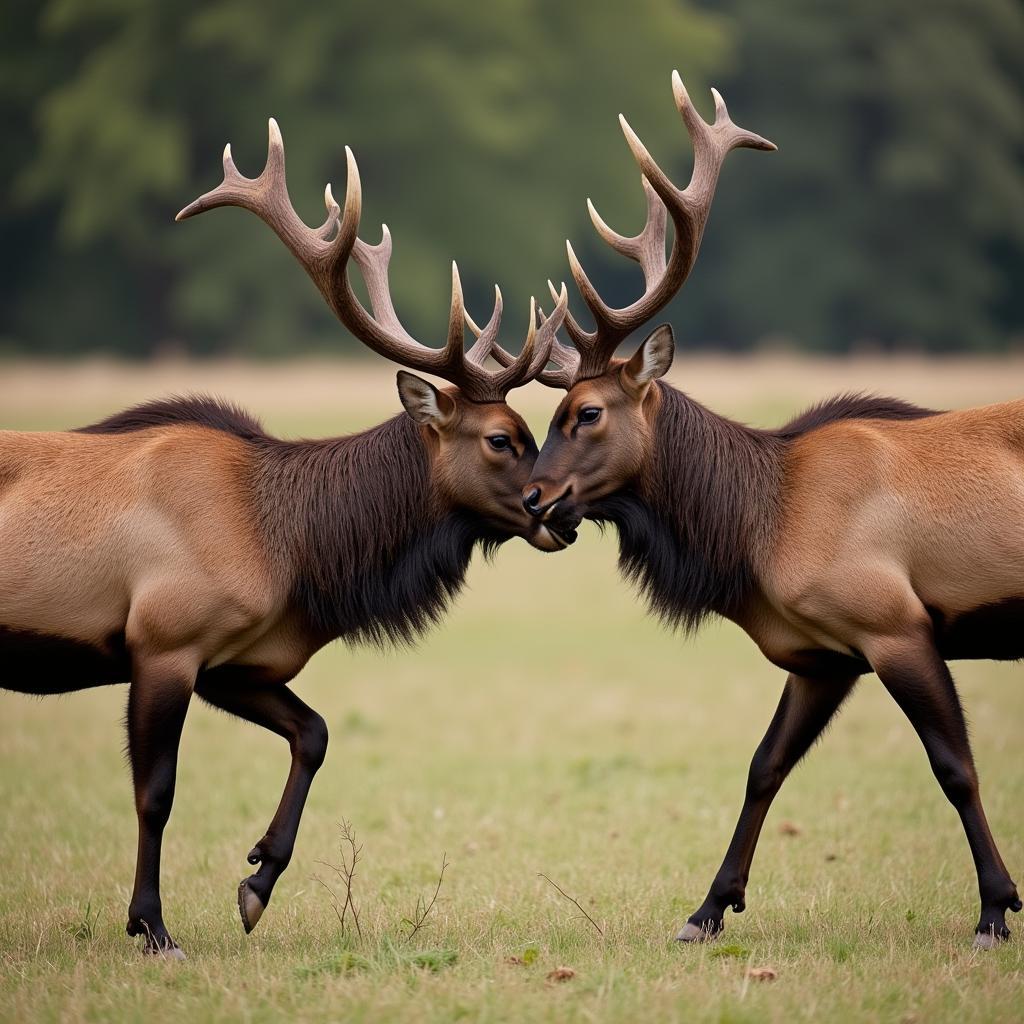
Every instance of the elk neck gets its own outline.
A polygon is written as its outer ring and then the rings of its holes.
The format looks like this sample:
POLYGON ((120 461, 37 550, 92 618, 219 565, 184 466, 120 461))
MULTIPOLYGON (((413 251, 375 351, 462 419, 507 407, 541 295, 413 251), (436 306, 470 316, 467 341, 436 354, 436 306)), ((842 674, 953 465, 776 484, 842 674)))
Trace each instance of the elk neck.
POLYGON ((259 441, 254 474, 254 495, 272 560, 287 567, 293 579, 291 599, 315 636, 324 642, 338 638, 375 644, 408 643, 439 620, 462 585, 476 542, 489 549, 501 541, 487 536, 482 525, 470 515, 445 508, 434 493, 430 459, 418 426, 404 413, 362 433, 328 440, 287 442, 266 438, 259 441))
POLYGON ((616 526, 620 543, 619 571, 639 588, 657 614, 669 624, 693 631, 710 613, 735 618, 757 589, 757 561, 767 553, 778 511, 786 441, 780 434, 751 428, 718 415, 662 381, 653 384, 660 389, 650 454, 634 486, 599 503, 595 516, 616 526))

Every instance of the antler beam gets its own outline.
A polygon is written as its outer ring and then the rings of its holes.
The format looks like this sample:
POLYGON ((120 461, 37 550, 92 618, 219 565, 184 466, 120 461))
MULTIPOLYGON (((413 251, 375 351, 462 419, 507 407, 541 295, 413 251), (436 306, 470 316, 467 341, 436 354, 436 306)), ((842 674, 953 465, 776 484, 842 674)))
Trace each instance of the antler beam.
POLYGON ((340 208, 327 184, 325 191, 326 219, 318 229, 307 226, 294 210, 286 187, 284 143, 275 119, 269 119, 268 159, 258 178, 243 177, 233 162, 230 143, 223 152, 224 179, 221 185, 195 200, 176 215, 179 221, 220 206, 238 206, 253 213, 270 226, 304 268, 342 324, 372 350, 404 366, 438 376, 459 387, 468 400, 482 402, 503 400, 508 391, 528 381, 545 366, 566 309, 567 298, 539 331, 531 299, 530 326, 521 352, 496 372, 483 365, 496 346, 502 311, 501 291, 496 288, 495 306, 486 328, 468 353, 464 349, 465 306, 458 267, 452 263, 452 293, 446 342, 442 349, 423 345, 404 328, 393 306, 388 278, 392 244, 389 228, 383 224, 381 241, 372 246, 358 237, 362 197, 358 168, 351 150, 346 146, 347 176, 344 208, 340 208), (372 313, 366 311, 352 289, 347 270, 350 258, 356 264, 367 287, 372 313))
MULTIPOLYGON (((621 114, 619 119, 626 141, 640 168, 647 205, 647 218, 643 230, 634 237, 621 236, 606 224, 588 198, 588 210, 598 235, 616 251, 639 264, 644 277, 645 291, 633 304, 617 309, 604 302, 575 255, 571 243, 566 242, 570 271, 595 322, 595 330, 587 332, 569 312, 565 317, 565 326, 576 352, 555 342, 551 355, 558 368, 541 373, 537 378, 550 386, 568 388, 577 380, 602 375, 622 340, 664 308, 684 284, 695 262, 724 158, 733 149, 741 147, 773 151, 775 144, 733 123, 721 95, 713 89, 716 113, 712 124, 705 122, 693 105, 677 71, 672 72, 673 99, 691 137, 694 150, 694 166, 689 184, 681 191, 665 175, 621 114), (670 215, 674 226, 674 240, 667 262, 665 257, 667 220, 670 215)), ((552 282, 548 282, 552 297, 558 296, 552 282)))

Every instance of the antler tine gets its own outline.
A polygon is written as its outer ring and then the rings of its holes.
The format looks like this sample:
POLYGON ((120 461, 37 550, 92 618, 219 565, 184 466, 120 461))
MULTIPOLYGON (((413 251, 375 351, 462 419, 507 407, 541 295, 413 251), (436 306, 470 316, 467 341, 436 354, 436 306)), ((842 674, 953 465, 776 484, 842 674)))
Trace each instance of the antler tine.
POLYGON ((513 356, 496 341, 497 330, 491 330, 494 318, 485 328, 479 327, 468 313, 464 316, 467 323, 478 339, 470 354, 479 351, 481 361, 490 355, 506 370, 498 376, 510 389, 525 383, 534 378, 549 383, 545 378, 550 372, 543 369, 552 357, 552 351, 556 346, 564 351, 568 351, 558 343, 556 336, 567 314, 568 293, 564 283, 561 292, 555 294, 556 304, 550 317, 546 317, 535 301, 535 297, 531 297, 530 312, 531 325, 524 345, 518 356, 513 356))
POLYGON ((689 208, 693 222, 692 243, 695 257, 707 218, 721 168, 728 153, 735 148, 750 148, 769 151, 778 149, 774 143, 735 124, 730 117, 724 100, 716 88, 711 89, 715 104, 715 120, 709 125, 700 115, 694 106, 678 72, 674 71, 672 77, 673 97, 691 135, 694 149, 694 164, 690 181, 683 192, 676 192, 684 206, 689 208))
POLYGON ((588 197, 587 202, 589 214, 596 230, 603 240, 619 253, 631 259, 640 265, 647 285, 653 283, 666 269, 665 236, 667 208, 645 177, 641 174, 641 183, 647 203, 647 217, 644 229, 635 236, 629 237, 618 234, 606 224, 588 197))
POLYGON ((544 367, 550 360, 552 351, 557 342, 557 332, 564 322, 568 308, 568 291, 564 284, 550 316, 545 316, 536 306, 535 299, 531 296, 531 317, 532 327, 518 359, 508 370, 519 383, 523 383, 535 377, 540 377, 544 367), (534 311, 536 307, 540 324, 538 328, 534 311))
MULTIPOLYGON (((445 346, 438 349, 421 344, 404 328, 394 308, 389 285, 389 264, 392 251, 391 234, 384 224, 380 243, 372 246, 357 237, 361 208, 361 185, 355 158, 346 146, 347 178, 344 208, 335 201, 329 184, 325 189, 326 220, 318 229, 307 226, 293 209, 287 190, 284 146, 277 123, 270 118, 267 162, 258 178, 243 177, 233 161, 230 144, 225 149, 223 158, 224 178, 221 184, 182 209, 175 219, 183 220, 216 207, 234 205, 251 211, 271 227, 305 269, 342 323, 369 348, 403 365, 437 375, 460 387, 471 401, 501 401, 509 389, 524 381, 532 360, 517 361, 514 372, 490 372, 481 364, 500 324, 501 304, 499 292, 486 343, 475 346, 468 360, 464 351, 464 300, 457 265, 452 265, 452 295, 445 346), (372 314, 366 310, 353 292, 346 268, 351 257, 360 271, 369 294, 372 314)), ((531 336, 536 328, 531 316, 531 336)))
POLYGON ((705 122, 693 105, 677 71, 672 72, 672 85, 675 102, 690 134, 694 150, 694 166, 689 184, 681 191, 667 177, 622 115, 618 118, 627 143, 641 171, 647 206, 647 221, 638 236, 622 236, 607 225, 588 198, 588 209, 596 231, 614 250, 638 263, 644 275, 645 291, 634 303, 622 308, 611 307, 602 300, 582 268, 570 245, 568 249, 570 268, 581 293, 597 324, 593 332, 587 332, 568 314, 565 325, 578 353, 575 362, 563 358, 564 346, 553 347, 552 358, 560 365, 560 371, 547 371, 537 377, 546 383, 555 376, 561 385, 604 373, 620 342, 665 307, 686 280, 696 258, 721 167, 728 152, 737 147, 774 150, 775 144, 734 124, 719 93, 712 89, 717 113, 712 124, 705 122), (665 257, 667 218, 672 217, 675 235, 669 257, 665 257))
POLYGON ((330 241, 340 227, 341 219, 341 210, 333 195, 331 183, 326 183, 324 197, 327 214, 325 222, 317 231, 318 236, 325 241, 330 241))
MULTIPOLYGON (((596 336, 596 332, 588 332, 576 319, 571 311, 567 309, 564 321, 564 326, 569 337, 576 349, 581 350, 591 344, 596 336)), ((557 302, 558 292, 549 279, 548 286, 552 299, 557 302)), ((560 343, 556 342, 556 347, 563 347, 560 343)), ((567 248, 569 244, 567 239, 567 248)))
POLYGON ((483 364, 495 345, 499 331, 503 309, 503 299, 499 286, 495 284, 495 299, 491 317, 483 329, 475 323, 468 310, 464 310, 465 320, 477 340, 466 354, 467 361, 483 364))
MULTIPOLYGON (((556 335, 553 339, 549 361, 555 363, 556 369, 542 371, 536 378, 547 386, 568 389, 577 377, 581 360, 580 351, 574 339, 574 347, 563 345, 556 335)), ((559 293, 549 278, 547 284, 552 298, 557 300, 559 293)), ((571 338, 570 321, 573 315, 566 310, 565 324, 571 338)), ((564 282, 562 288, 563 292, 565 288, 564 282)))
MULTIPOLYGON (((465 322, 477 340, 466 354, 467 359, 482 365, 490 355, 503 367, 508 367, 517 359, 497 342, 498 327, 502 310, 502 300, 500 289, 495 285, 496 301, 491 318, 484 327, 479 326, 466 309, 464 315, 465 322)), ((532 330, 532 326, 528 331, 528 338, 532 330)))
MULTIPOLYGON (((351 228, 351 238, 342 238, 340 210, 328 187, 325 191, 327 214, 324 224, 318 229, 311 229, 297 216, 288 196, 285 172, 285 158, 283 142, 276 120, 271 117, 268 121, 268 153, 263 172, 256 178, 249 178, 241 174, 234 163, 230 142, 225 146, 223 157, 224 178, 221 185, 201 196, 180 211, 175 219, 181 221, 216 207, 234 205, 250 210, 266 222, 307 269, 310 263, 351 247, 355 237, 361 204, 361 193, 357 169, 353 178, 351 172, 346 197, 346 219, 354 222, 344 226, 351 228)), ((354 162, 350 155, 350 173, 354 162)))
POLYGON ((453 260, 451 265, 452 281, 452 291, 450 307, 447 341, 444 351, 444 364, 456 372, 465 363, 464 344, 464 324, 465 304, 461 281, 457 263, 453 260))
MULTIPOLYGON (((540 328, 539 337, 544 338, 550 338, 550 342, 542 340, 540 344, 536 344, 534 357, 529 370, 529 377, 536 377, 551 359, 551 352, 557 343, 557 328, 551 329, 547 327, 550 318, 545 314, 543 308, 537 303, 536 310, 537 320, 540 328)), ((564 321, 565 310, 558 314, 558 303, 563 297, 560 293, 553 315, 557 315, 564 321)), ((567 291, 565 297, 565 305, 567 310, 567 291)))

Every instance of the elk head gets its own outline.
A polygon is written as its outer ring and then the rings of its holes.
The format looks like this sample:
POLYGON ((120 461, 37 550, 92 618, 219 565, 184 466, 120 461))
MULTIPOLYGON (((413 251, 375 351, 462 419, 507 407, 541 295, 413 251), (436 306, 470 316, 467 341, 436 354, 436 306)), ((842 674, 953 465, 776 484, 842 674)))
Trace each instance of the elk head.
POLYGON ((318 229, 307 226, 293 209, 287 190, 283 141, 276 122, 270 118, 268 155, 264 171, 255 179, 246 178, 235 168, 229 143, 223 154, 224 182, 177 213, 179 221, 219 206, 239 206, 253 213, 271 227, 309 275, 341 323, 370 349, 408 368, 423 371, 449 382, 443 389, 405 370, 398 373, 398 393, 407 413, 418 424, 433 467, 434 493, 447 508, 468 510, 480 516, 489 532, 500 536, 521 535, 540 550, 559 550, 575 539, 570 526, 559 526, 556 518, 543 522, 527 514, 520 500, 539 450, 523 418, 504 401, 509 390, 531 381, 549 361, 555 334, 566 313, 567 295, 564 287, 551 318, 541 318, 531 298, 530 321, 524 347, 514 359, 501 349, 506 362, 494 371, 484 364, 496 346, 502 311, 501 291, 496 287, 492 315, 469 349, 464 349, 464 320, 468 320, 457 265, 452 264, 452 294, 446 344, 441 349, 423 345, 407 332, 397 315, 390 295, 388 269, 393 244, 386 224, 380 242, 372 246, 357 236, 361 211, 361 184, 353 153, 346 146, 347 178, 344 208, 339 207, 328 184, 325 189, 326 219, 318 229), (350 258, 359 270, 369 295, 372 312, 365 309, 353 291, 347 274, 350 258))
MULTIPOLYGON (((671 75, 675 102, 693 141, 694 166, 690 184, 681 191, 664 174, 622 116, 619 123, 642 173, 642 184, 647 200, 647 221, 641 233, 625 238, 607 226, 588 199, 588 209, 597 232, 614 250, 639 264, 645 281, 645 293, 631 305, 615 309, 602 300, 567 242, 570 270, 596 324, 587 332, 569 312, 563 317, 573 348, 554 340, 550 356, 558 369, 540 371, 537 380, 568 392, 556 411, 532 477, 523 492, 524 506, 538 520, 576 521, 594 512, 598 501, 635 485, 652 455, 660 397, 657 380, 669 370, 674 354, 673 334, 668 325, 657 328, 628 360, 614 357, 619 344, 666 306, 685 281, 696 259, 722 162, 731 149, 742 147, 774 151, 775 144, 732 123, 720 94, 712 89, 717 113, 712 125, 704 121, 692 104, 677 71, 671 75), (666 228, 669 215, 675 228, 671 252, 666 261, 666 228)), ((496 346, 495 355, 505 365, 512 365, 513 357, 496 346)), ((553 298, 560 296, 549 281, 553 298)))

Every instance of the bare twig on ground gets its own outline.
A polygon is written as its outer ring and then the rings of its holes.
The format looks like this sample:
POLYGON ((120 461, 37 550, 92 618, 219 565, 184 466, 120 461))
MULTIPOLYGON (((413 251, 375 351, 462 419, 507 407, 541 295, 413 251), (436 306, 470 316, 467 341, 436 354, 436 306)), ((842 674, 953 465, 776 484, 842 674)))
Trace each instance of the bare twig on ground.
POLYGON ((313 874, 313 879, 325 888, 331 895, 333 908, 341 926, 342 935, 345 935, 348 911, 351 911, 353 922, 360 940, 362 935, 358 912, 353 897, 353 885, 357 866, 363 846, 357 845, 355 829, 347 819, 343 819, 339 824, 339 851, 342 864, 336 865, 323 861, 316 861, 335 873, 344 886, 345 892, 343 901, 331 886, 317 875, 313 874))
POLYGON ((405 918, 402 922, 412 927, 406 939, 411 940, 423 926, 437 899, 443 882, 445 871, 449 864, 446 857, 446 852, 442 855, 442 864, 436 887, 430 902, 425 904, 422 897, 418 898, 414 919, 405 918))
POLYGON ((544 879, 551 885, 566 899, 575 904, 583 915, 603 938, 604 934, 603 930, 579 902, 578 900, 568 894, 556 883, 544 873, 538 873, 538 876, 544 879))

